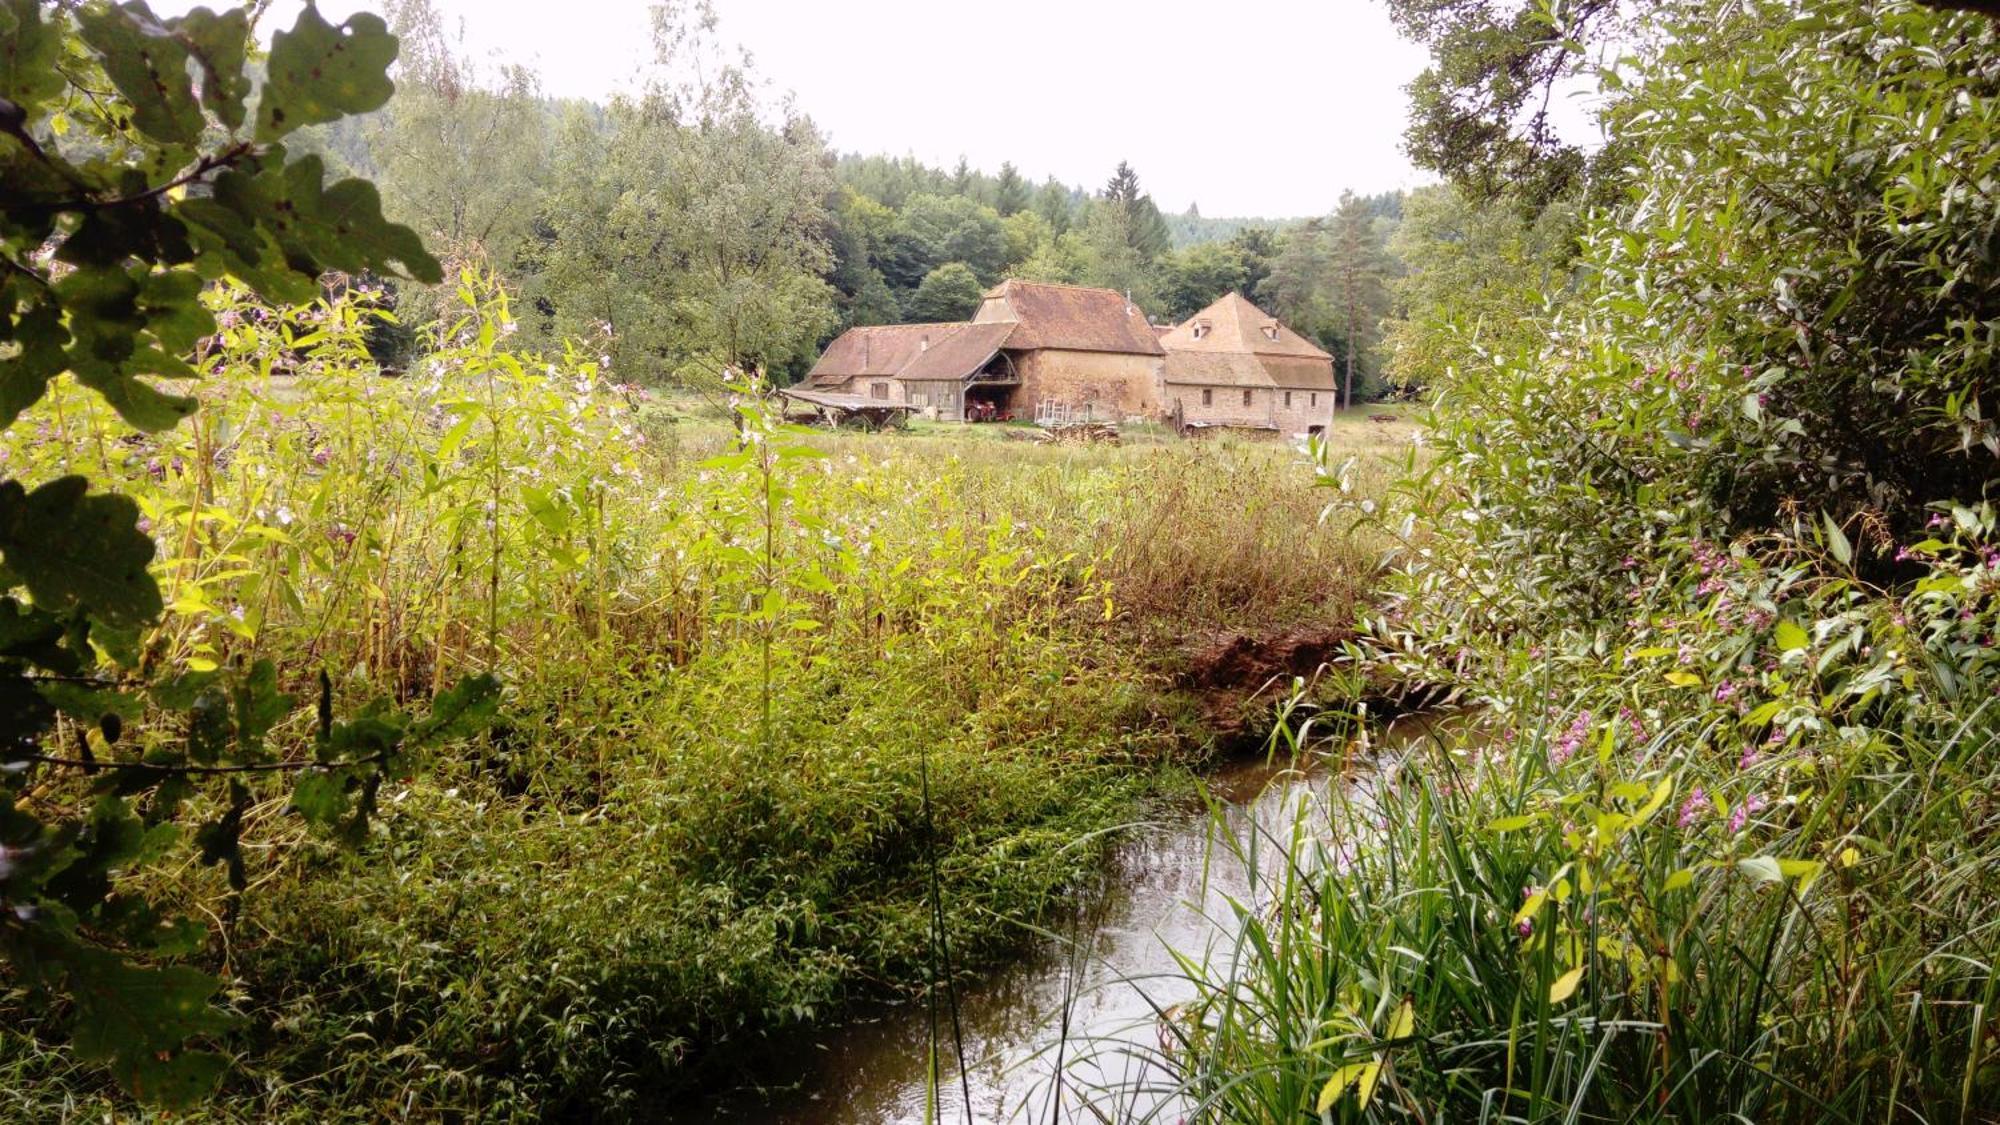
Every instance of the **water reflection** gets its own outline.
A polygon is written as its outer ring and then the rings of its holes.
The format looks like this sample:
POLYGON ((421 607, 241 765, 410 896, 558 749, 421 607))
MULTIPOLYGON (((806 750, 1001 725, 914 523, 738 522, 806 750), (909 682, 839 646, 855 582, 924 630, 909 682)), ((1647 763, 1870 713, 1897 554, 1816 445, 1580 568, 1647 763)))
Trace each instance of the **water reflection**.
MULTIPOLYGON (((1223 815, 1216 819, 1199 812, 1139 832, 1118 848, 1101 893, 1087 896, 1068 933, 1043 943, 1041 951, 960 991, 958 1014, 966 1063, 962 1075, 952 1045, 952 1022, 941 1002, 935 1018, 940 1057, 936 1089, 928 1079, 933 1017, 926 1005, 914 1002, 828 1031, 801 1062, 798 1091, 746 1116, 793 1125, 908 1123, 1174 1120, 1170 1074, 1162 1062, 1161 1015, 1195 995, 1173 954, 1199 959, 1233 935, 1236 906, 1261 911, 1270 905, 1294 824, 1325 826, 1336 802, 1330 786, 1351 784, 1320 768, 1304 772, 1254 762, 1211 775, 1207 785, 1223 815)), ((1423 726, 1407 722, 1384 735, 1385 742, 1403 742, 1423 732, 1423 726)))

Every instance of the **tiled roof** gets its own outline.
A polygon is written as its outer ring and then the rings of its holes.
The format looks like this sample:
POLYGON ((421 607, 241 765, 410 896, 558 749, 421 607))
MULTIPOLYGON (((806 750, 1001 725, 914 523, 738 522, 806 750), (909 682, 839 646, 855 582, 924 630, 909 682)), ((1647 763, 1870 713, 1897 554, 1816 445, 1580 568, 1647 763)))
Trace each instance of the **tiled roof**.
POLYGON ((1174 383, 1319 389, 1332 389, 1335 385, 1331 356, 1238 294, 1231 292, 1159 338, 1167 353, 1165 380, 1174 383))
POLYGON ((1054 349, 1113 352, 1157 356, 1165 353, 1144 314, 1114 290, 1009 279, 986 293, 974 320, 979 323, 1013 321, 1019 326, 1007 342, 1008 350, 1054 349))
POLYGON ((891 377, 909 380, 961 380, 979 371, 1007 341, 1017 326, 1011 322, 977 323, 949 322, 928 324, 856 327, 848 330, 829 345, 807 378, 811 384, 821 386, 839 385, 857 377, 891 377))
POLYGON ((860 376, 893 376, 923 350, 926 338, 934 345, 946 335, 963 327, 963 323, 940 323, 853 327, 830 343, 808 376, 812 383, 838 383, 860 376))

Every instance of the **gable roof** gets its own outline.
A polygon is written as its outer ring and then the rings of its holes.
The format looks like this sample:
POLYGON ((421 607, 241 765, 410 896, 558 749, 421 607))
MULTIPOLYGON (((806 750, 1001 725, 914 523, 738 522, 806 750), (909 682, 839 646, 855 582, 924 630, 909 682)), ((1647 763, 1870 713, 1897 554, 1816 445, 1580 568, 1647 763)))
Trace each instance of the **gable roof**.
POLYGON ((1169 351, 1191 351, 1250 354, 1331 360, 1331 356, 1236 292, 1231 292, 1217 300, 1166 334, 1161 340, 1169 351), (1196 327, 1207 328, 1199 336, 1196 327))
POLYGON ((956 324, 953 332, 941 339, 933 339, 928 348, 921 350, 897 373, 897 377, 906 380, 962 380, 981 370, 1007 342, 1017 326, 1007 322, 956 324))
POLYGON ((837 385, 857 377, 890 377, 907 380, 961 380, 979 371, 990 361, 1018 326, 1011 322, 978 323, 950 322, 910 325, 853 327, 829 344, 807 379, 818 386, 837 385))
POLYGON ((1018 326, 1005 344, 1009 350, 1054 349, 1124 353, 1157 356, 1165 352, 1144 314, 1114 290, 1009 279, 986 293, 974 317, 975 323, 1014 322, 1018 326))
POLYGON ((837 383, 863 376, 893 376, 925 349, 925 340, 935 344, 946 335, 963 327, 962 322, 869 326, 850 328, 829 344, 807 377, 813 383, 837 383))
POLYGON ((1159 338, 1167 352, 1166 377, 1168 382, 1317 389, 1332 389, 1335 383, 1331 356, 1234 291, 1221 298, 1159 338))

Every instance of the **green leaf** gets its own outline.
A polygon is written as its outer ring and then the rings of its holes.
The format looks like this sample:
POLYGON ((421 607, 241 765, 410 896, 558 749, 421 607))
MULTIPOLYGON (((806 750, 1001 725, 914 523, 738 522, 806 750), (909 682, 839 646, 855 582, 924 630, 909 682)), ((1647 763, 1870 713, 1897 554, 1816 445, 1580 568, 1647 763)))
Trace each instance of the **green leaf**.
POLYGON ((0 7, 0 96, 27 110, 29 119, 35 118, 34 107, 61 92, 65 81, 56 66, 62 50, 62 38, 58 25, 44 18, 45 3, 41 0, 7 0, 0 7))
POLYGON ((184 46, 140 3, 117 8, 107 4, 83 6, 76 14, 82 39, 98 54, 105 73, 131 107, 133 125, 153 138, 174 145, 191 145, 200 139, 205 123, 187 74, 188 55, 184 46))
POLYGON ((424 743, 467 736, 489 726, 496 715, 500 696, 500 682, 488 673, 465 678, 433 700, 430 714, 411 728, 412 739, 424 743))
POLYGON ((337 28, 330 24, 309 3, 290 30, 275 33, 268 60, 268 76, 258 107, 257 140, 274 141, 303 126, 332 122, 343 117, 371 112, 386 103, 395 89, 387 73, 398 52, 398 42, 378 15, 357 12, 337 28))
POLYGON ((97 619, 113 625, 139 625, 155 619, 163 609, 158 588, 147 568, 155 553, 154 540, 137 530, 138 506, 125 495, 86 495, 88 484, 83 477, 72 476, 50 481, 28 494, 17 481, 0 482, 0 556, 25 585, 39 606, 62 613, 80 607, 97 619))
POLYGON ((275 665, 268 658, 256 662, 248 674, 238 681, 234 689, 234 700, 238 754, 247 757, 261 752, 263 737, 293 709, 297 702, 293 697, 278 690, 275 665))
POLYGON ((1551 984, 1548 993, 1548 1001, 1552 1004, 1558 1004, 1570 998, 1576 991, 1585 971, 1585 966, 1579 966, 1564 973, 1551 984))
POLYGON ((1668 892, 1674 891, 1691 885, 1694 879, 1694 871, 1690 868, 1684 868, 1674 871, 1665 881, 1663 889, 1668 892))
POLYGON ((205 1095, 223 1070, 204 1060, 181 1065, 174 1060, 201 1055, 180 1050, 189 1037, 223 1032, 235 1025, 235 1018, 210 1003, 221 982, 190 967, 149 968, 131 965, 112 953, 72 946, 62 952, 76 1009, 72 1027, 71 1049, 83 1061, 107 1064, 119 1081, 137 1096, 163 1104, 184 1105, 205 1095))
POLYGON ((13 338, 20 351, 10 358, 0 359, 0 429, 11 425, 23 411, 38 402, 46 391, 48 381, 66 367, 65 350, 72 337, 62 323, 62 310, 56 301, 37 296, 31 306, 12 323, 13 338))
POLYGON ((1775 858, 1768 856, 1754 856, 1738 860, 1737 867, 1739 871, 1759 882, 1770 883, 1781 882, 1784 877, 1782 868, 1775 858))
POLYGON ((1828 514, 1822 513, 1822 519, 1826 535, 1826 540, 1829 551, 1842 566, 1850 565, 1852 561, 1853 551, 1850 541, 1837 523, 1828 514))
POLYGON ((1537 821, 1538 817, 1534 815, 1517 815, 1497 818, 1488 823, 1488 830, 1496 834, 1503 834, 1515 831, 1528 827, 1537 821))
POLYGON ((205 8, 196 8, 171 23, 181 42, 203 70, 202 104, 230 129, 239 129, 245 118, 245 100, 250 90, 250 81, 244 70, 246 48, 249 38, 246 8, 232 8, 219 15, 205 8))
POLYGON ((141 1056, 133 1059, 122 1077, 134 1096, 143 1102, 169 1108, 181 1108, 195 1105, 211 1095, 229 1068, 229 1060, 223 1055, 207 1051, 182 1051, 164 1056, 141 1056))
POLYGON ((1795 651, 1809 647, 1810 637, 1806 630, 1795 622, 1785 619, 1778 622, 1774 631, 1774 639, 1780 651, 1795 651))
POLYGON ((315 768, 303 772, 296 781, 291 801, 309 824, 319 828, 333 828, 348 809, 347 788, 352 775, 350 771, 343 769, 328 770, 315 768))
POLYGON ((276 233, 279 244, 290 254, 305 253, 318 267, 315 273, 330 267, 352 273, 400 271, 412 278, 432 285, 442 281, 442 268, 411 228, 384 219, 377 187, 365 180, 350 177, 325 187, 323 164, 317 156, 307 156, 285 167, 283 201, 290 206, 276 233))

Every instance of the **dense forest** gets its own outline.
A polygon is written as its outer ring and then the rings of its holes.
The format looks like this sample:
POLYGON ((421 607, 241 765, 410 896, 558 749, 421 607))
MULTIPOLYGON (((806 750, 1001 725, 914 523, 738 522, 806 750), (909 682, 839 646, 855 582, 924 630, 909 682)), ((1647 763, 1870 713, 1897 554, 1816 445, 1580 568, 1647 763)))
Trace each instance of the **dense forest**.
MULTIPOLYGON (((396 100, 377 112, 320 131, 311 139, 339 166, 377 182, 388 214, 418 231, 449 260, 493 267, 520 296, 522 330, 539 346, 588 337, 636 383, 711 382, 722 369, 756 369, 784 382, 802 375, 834 333, 852 326, 966 318, 984 290, 1008 277, 1109 287, 1129 294, 1158 323, 1176 323, 1229 291, 1242 291, 1343 359, 1352 337, 1362 385, 1380 388, 1377 321, 1389 310, 1388 281, 1398 272, 1387 246, 1402 207, 1401 193, 1357 198, 1326 185, 1339 207, 1324 217, 1275 221, 1161 214, 1133 168, 1107 153, 1105 183, 1092 187, 1030 182, 1010 163, 995 171, 931 168, 911 158, 833 153, 803 107, 772 98, 755 74, 720 48, 711 23, 662 24, 650 91, 604 105, 540 97, 534 73, 519 67, 477 65, 428 0, 394 0, 389 22, 402 40, 396 100), (679 76, 696 70, 703 79, 676 85, 679 76)), ((412 331, 436 313, 413 291, 403 321, 412 331)), ((410 336, 383 345, 408 351, 410 336)))
POLYGON ((0 1, 0 1086, 0 1120, 378 1121, 919 1120, 1993 1123, 2000 1079, 2000 14, 1985 0, 1387 0, 1390 20, 1430 56, 1410 90, 1406 151, 1438 183, 1276 222, 1164 215, 1118 153, 1092 186, 831 150, 802 108, 769 97, 700 5, 654 7, 656 62, 643 92, 602 105, 544 99, 528 71, 475 66, 423 0, 330 23, 310 4, 280 28, 266 5, 161 15, 141 3, 0 1), (1007 275, 1116 287, 1164 321, 1236 288, 1419 401, 1331 411, 1317 433, 1192 435, 1143 420, 802 426, 774 391, 844 325, 958 316, 1007 275), (1546 107, 1577 83, 1595 91, 1588 137, 1564 133, 1546 107), (1088 1021, 1114 992, 1135 1015, 1120 1029, 1088 1021), (1090 975, 1137 944, 1152 960, 1090 975))

